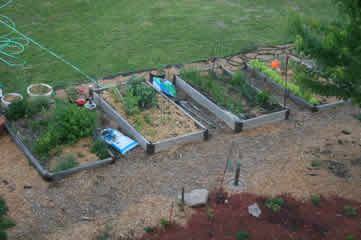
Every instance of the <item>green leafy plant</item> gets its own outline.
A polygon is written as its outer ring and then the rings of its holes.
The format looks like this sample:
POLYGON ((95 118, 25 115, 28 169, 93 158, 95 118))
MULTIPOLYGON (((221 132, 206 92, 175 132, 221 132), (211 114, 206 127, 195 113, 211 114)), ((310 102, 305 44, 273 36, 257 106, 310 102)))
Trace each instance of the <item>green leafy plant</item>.
POLYGON ((79 90, 77 88, 71 87, 66 89, 65 88, 65 92, 70 102, 73 102, 79 99, 80 95, 79 90))
POLYGON ((108 91, 110 92, 113 99, 116 103, 121 101, 122 100, 120 94, 119 96, 118 90, 114 87, 110 87, 108 91))
POLYGON ((239 231, 241 232, 237 232, 236 235, 236 240, 242 240, 249 239, 249 234, 245 232, 239 231))
POLYGON ((28 102, 25 99, 26 111, 26 115, 28 115, 30 117, 40 112, 47 112, 49 108, 49 99, 46 97, 37 97, 28 102))
POLYGON ((96 236, 95 240, 106 240, 110 239, 111 236, 110 231, 110 226, 107 224, 106 224, 104 229, 100 234, 96 235, 96 236))
POLYGON ((289 82, 286 83, 281 77, 281 76, 274 71, 268 66, 264 63, 259 61, 260 60, 251 60, 250 63, 251 67, 263 73, 273 81, 279 84, 283 87, 290 91, 294 94, 304 99, 308 102, 312 104, 317 105, 319 104, 319 101, 313 97, 310 93, 305 91, 305 90, 298 86, 293 83, 289 82))
POLYGON ((8 107, 5 112, 5 115, 8 120, 13 120, 15 121, 25 116, 27 109, 27 105, 25 100, 17 100, 8 105, 8 107))
POLYGON ((270 103, 271 97, 270 98, 270 93, 267 91, 261 91, 263 92, 259 92, 256 96, 256 104, 260 106, 264 106, 270 103))
POLYGON ((58 172, 69 169, 78 165, 79 165, 79 162, 77 162, 74 156, 75 155, 69 155, 65 157, 58 160, 57 159, 56 166, 53 172, 57 173, 58 172))
POLYGON ((345 238, 345 240, 356 240, 356 238, 352 235, 347 235, 345 238))
POLYGON ((312 195, 311 198, 311 202, 315 205, 317 206, 320 205, 321 201, 321 199, 320 195, 312 195))
POLYGON ((96 112, 89 111, 85 108, 80 108, 73 104, 68 103, 64 103, 58 102, 53 111, 49 117, 47 123, 48 127, 48 131, 44 132, 35 143, 33 146, 33 151, 40 155, 45 155, 54 147, 60 144, 73 144, 77 142, 80 138, 89 136, 95 130, 96 126, 97 116, 96 112))
POLYGON ((168 222, 170 221, 164 218, 161 218, 160 220, 160 224, 163 230, 164 230, 168 227, 170 223, 168 222))
POLYGON ((146 226, 145 228, 144 226, 144 231, 148 233, 149 233, 153 232, 153 228, 150 226, 146 226))
POLYGON ((133 77, 128 80, 124 90, 127 97, 132 96, 133 96, 137 97, 138 104, 140 108, 144 108, 153 106, 155 105, 157 101, 156 94, 155 90, 145 84, 145 79, 143 78, 139 78, 133 77))
POLYGON ((265 205, 266 207, 271 209, 275 212, 276 212, 280 211, 284 201, 283 202, 283 198, 280 198, 274 199, 271 198, 266 200, 265 205))
POLYGON ((16 225, 15 221, 11 220, 12 219, 7 218, 8 210, 9 210, 7 205, 4 199, 0 196, 0 240, 8 240, 6 230, 15 226, 16 225))
POLYGON ((97 139, 91 146, 90 149, 91 153, 95 153, 100 159, 104 159, 108 157, 109 157, 108 149, 107 145, 105 141, 101 139, 97 139))
POLYGON ((125 113, 128 115, 135 115, 139 113, 140 113, 139 102, 139 98, 136 96, 128 96, 123 98, 124 108, 125 113))
POLYGON ((356 208, 355 208, 351 206, 347 205, 345 206, 344 207, 344 215, 347 216, 357 216, 357 213, 356 208))

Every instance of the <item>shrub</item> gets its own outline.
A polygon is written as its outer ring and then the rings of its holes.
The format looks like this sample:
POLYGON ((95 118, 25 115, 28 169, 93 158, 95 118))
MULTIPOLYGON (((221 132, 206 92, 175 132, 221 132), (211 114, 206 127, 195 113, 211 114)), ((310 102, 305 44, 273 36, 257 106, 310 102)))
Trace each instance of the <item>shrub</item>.
POLYGON ((271 209, 275 212, 281 211, 280 210, 283 204, 283 198, 273 199, 271 198, 266 200, 265 205, 266 207, 271 209))
POLYGON ((251 67, 263 73, 273 81, 279 84, 283 87, 290 91, 294 94, 304 99, 308 102, 315 105, 319 104, 319 102, 317 99, 313 98, 311 94, 306 92, 298 86, 292 83, 283 81, 281 77, 264 63, 261 62, 257 60, 251 60, 250 63, 251 67))
POLYGON ((153 232, 153 228, 150 226, 146 226, 145 228, 144 226, 144 231, 148 233, 149 233, 153 232))
POLYGON ((62 144, 73 144, 77 142, 80 138, 89 136, 96 128, 96 124, 97 116, 96 112, 89 111, 85 108, 80 108, 73 104, 67 103, 63 103, 59 102, 56 105, 54 110, 48 120, 48 131, 42 134, 38 140, 35 143, 33 147, 33 151, 38 154, 43 155, 48 153, 51 149, 57 145, 62 144))
POLYGON ((244 240, 249 238, 249 234, 245 232, 239 231, 241 232, 237 232, 236 235, 236 240, 244 240))
POLYGON ((6 110, 5 115, 8 120, 13 120, 15 121, 23 117, 26 113, 26 111, 27 105, 25 100, 17 100, 8 105, 8 107, 6 110))
POLYGON ((100 159, 104 159, 108 157, 109 157, 109 155, 107 145, 105 141, 101 139, 97 139, 91 146, 90 150, 91 152, 96 154, 100 159))
POLYGON ((161 226, 164 231, 169 225, 170 224, 168 220, 164 218, 161 218, 160 221, 161 226))
POLYGON ((145 79, 143 78, 139 78, 133 77, 128 80, 126 85, 125 88, 125 93, 127 97, 131 96, 135 96, 137 97, 138 105, 139 107, 143 108, 156 105, 155 104, 157 99, 155 90, 145 84, 145 79))
POLYGON ((356 208, 355 208, 351 206, 346 205, 345 207, 344 205, 344 215, 347 216, 355 216, 357 215, 356 208))
POLYGON ((312 195, 311 198, 311 202, 315 205, 317 206, 320 205, 321 200, 320 195, 312 195))
POLYGON ((15 226, 17 224, 13 220, 6 218, 6 216, 8 212, 8 207, 4 199, 0 196, 0 240, 7 240, 7 235, 6 230, 15 226))
POLYGON ((69 155, 61 159, 57 160, 56 166, 53 172, 58 172, 69 169, 73 167, 78 165, 79 164, 76 160, 74 156, 75 155, 69 155))

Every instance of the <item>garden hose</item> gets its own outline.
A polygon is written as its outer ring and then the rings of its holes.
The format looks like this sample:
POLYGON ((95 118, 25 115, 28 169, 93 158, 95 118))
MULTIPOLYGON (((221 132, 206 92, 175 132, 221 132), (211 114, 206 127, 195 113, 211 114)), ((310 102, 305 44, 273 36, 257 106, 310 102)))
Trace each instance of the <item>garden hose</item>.
MULTIPOLYGON (((32 43, 37 46, 41 49, 47 52, 62 62, 69 66, 82 75, 87 79, 95 83, 98 87, 107 88, 100 84, 93 78, 72 64, 68 61, 58 55, 54 52, 28 37, 16 29, 16 25, 14 21, 13 21, 8 17, 0 14, 0 21, 3 25, 11 30, 9 33, 4 34, 0 36, 0 60, 9 66, 15 66, 26 65, 26 60, 19 64, 10 62, 3 57, 1 55, 5 56, 14 60, 17 59, 17 55, 23 54, 25 47, 32 43), (12 34, 17 34, 22 37, 11 37, 12 34)), ((10 4, 14 0, 9 0, 2 5, 0 5, 0 10, 10 4)), ((109 87, 114 87, 119 95, 121 99, 123 98, 119 90, 115 86, 111 85, 109 87)))

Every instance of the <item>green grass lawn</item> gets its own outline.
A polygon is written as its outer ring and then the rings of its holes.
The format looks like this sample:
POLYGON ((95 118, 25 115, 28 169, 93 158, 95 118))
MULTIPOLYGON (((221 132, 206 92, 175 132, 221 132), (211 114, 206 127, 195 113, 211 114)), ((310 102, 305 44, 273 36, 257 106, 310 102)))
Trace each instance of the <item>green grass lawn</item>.
MULTIPOLYGON (((238 0, 103 0, 66 0, 62 1, 50 0, 39 0, 25 1, 15 0, 11 4, 0 10, 0 14, 8 16, 16 22, 18 30, 66 59, 94 78, 100 78, 118 73, 156 67, 162 64, 185 63, 215 55, 220 56, 256 47, 282 43, 292 40, 283 34, 282 25, 282 19, 285 15, 284 11, 288 3, 306 14, 328 20, 332 15, 328 6, 332 6, 329 0, 258 0, 254 1, 238 0)), ((85 81, 86 79, 66 65, 34 45, 30 45, 20 57, 28 62, 22 67, 10 67, 0 62, 0 82, 6 86, 7 90, 21 88, 25 83, 40 82, 51 83, 55 86, 85 81)), ((7 29, 0 27, 2 33, 7 29)))

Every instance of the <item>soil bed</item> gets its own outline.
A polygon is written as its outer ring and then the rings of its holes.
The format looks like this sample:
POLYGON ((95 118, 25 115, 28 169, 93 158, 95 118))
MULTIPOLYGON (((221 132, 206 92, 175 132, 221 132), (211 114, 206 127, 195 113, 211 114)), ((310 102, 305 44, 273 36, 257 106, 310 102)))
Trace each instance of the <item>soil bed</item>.
POLYGON ((194 76, 192 71, 192 75, 183 72, 180 76, 183 79, 193 87, 216 104, 231 112, 241 119, 249 119, 261 116, 267 114, 284 110, 278 103, 268 101, 266 104, 257 104, 256 101, 257 91, 253 88, 249 86, 247 90, 248 96, 245 96, 239 86, 230 84, 232 77, 226 74, 222 74, 222 70, 217 70, 214 72, 209 71, 199 72, 200 76, 194 76))
POLYGON ((7 102, 11 102, 21 99, 21 97, 16 95, 6 95, 5 97, 4 95, 4 100, 7 102))
MULTIPOLYGON (((161 95, 157 93, 156 97, 157 99, 157 106, 142 110, 138 115, 127 115, 124 110, 124 104, 120 101, 117 102, 109 91, 103 91, 102 96, 107 103, 108 103, 125 119, 142 135, 149 141, 154 142, 191 133, 198 132, 199 130, 191 119, 173 104, 168 101, 161 95)), ((122 89, 120 89, 121 93, 122 89)))
POLYGON ((269 198, 247 193, 239 193, 231 196, 227 196, 228 204, 216 204, 216 194, 212 192, 208 206, 197 210, 191 217, 185 227, 173 224, 169 226, 166 230, 158 228, 154 229, 152 233, 145 234, 142 239, 175 239, 246 239, 252 239, 256 240, 267 239, 273 239, 278 240, 283 239, 320 240, 324 239, 333 240, 346 239, 347 236, 353 236, 349 239, 360 239, 361 233, 359 202, 344 199, 337 197, 332 197, 328 199, 322 197, 319 205, 314 205, 311 201, 301 202, 288 195, 282 195, 275 198, 282 198, 283 202, 279 210, 275 211, 265 206, 266 202, 269 198), (248 213, 248 206, 256 203, 261 210, 261 214, 259 218, 252 216, 248 213), (345 216, 345 206, 355 209, 355 216, 345 216), (237 235, 249 236, 242 238, 236 238, 237 235))
POLYGON ((43 95, 48 94, 51 90, 51 89, 45 86, 41 85, 35 85, 30 88, 30 92, 37 95, 43 95))

